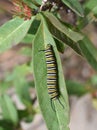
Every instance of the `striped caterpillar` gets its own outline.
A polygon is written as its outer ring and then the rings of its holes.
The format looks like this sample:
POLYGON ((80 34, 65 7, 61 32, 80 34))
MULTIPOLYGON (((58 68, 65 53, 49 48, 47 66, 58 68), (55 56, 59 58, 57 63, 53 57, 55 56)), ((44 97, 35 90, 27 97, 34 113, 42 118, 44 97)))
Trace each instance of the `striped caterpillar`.
POLYGON ((52 103, 52 100, 56 100, 57 99, 63 107, 64 108, 63 104, 60 102, 59 97, 60 93, 59 93, 58 89, 57 85, 58 87, 58 73, 57 64, 53 49, 52 45, 48 44, 46 47, 45 51, 44 49, 45 53, 46 60, 47 70, 47 81, 48 93, 50 97, 52 103))

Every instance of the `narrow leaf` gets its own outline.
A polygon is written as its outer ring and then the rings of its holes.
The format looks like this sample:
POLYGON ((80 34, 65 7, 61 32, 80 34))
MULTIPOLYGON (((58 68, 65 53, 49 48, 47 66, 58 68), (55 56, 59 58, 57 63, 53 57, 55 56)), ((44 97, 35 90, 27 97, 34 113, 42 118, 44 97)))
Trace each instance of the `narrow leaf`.
POLYGON ((36 89, 38 97, 40 107, 44 117, 44 119, 47 125, 48 129, 49 130, 61 130, 66 129, 64 130, 69 130, 68 126, 69 122, 69 111, 68 98, 66 90, 66 87, 64 81, 64 76, 63 76, 61 64, 58 52, 54 41, 52 37, 52 36, 48 30, 45 22, 43 17, 41 16, 40 15, 41 19, 41 23, 37 33, 34 40, 33 51, 33 67, 35 82, 36 89), (58 80, 60 95, 59 99, 62 103, 64 105, 64 109, 61 105, 58 100, 54 101, 52 101, 55 108, 55 112, 53 109, 51 105, 50 98, 48 93, 47 84, 47 72, 46 68, 45 53, 39 50, 44 50, 47 44, 52 44, 55 53, 56 59, 58 66, 58 80))
POLYGON ((92 42, 86 37, 84 39, 78 42, 81 50, 86 59, 92 67, 96 70, 97 70, 97 50, 93 44, 94 43, 90 43, 92 42))
POLYGON ((82 19, 81 20, 78 25, 78 29, 81 30, 89 24, 95 21, 97 21, 97 18, 95 17, 93 12, 91 12, 87 15, 86 16, 86 17, 82 19))
POLYGON ((31 44, 33 40, 35 35, 29 34, 27 34, 21 42, 31 44))
POLYGON ((93 1, 89 0, 84 4, 85 12, 86 15, 92 11, 97 5, 97 1, 95 0, 91 0, 93 1))
POLYGON ((81 52, 77 44, 78 41, 83 39, 83 36, 82 35, 78 33, 73 31, 60 23, 56 17, 49 13, 45 13, 46 20, 49 27, 50 32, 51 32, 54 37, 54 38, 58 39, 64 43, 65 44, 72 48, 74 51, 81 55, 81 52))
POLYGON ((16 125, 18 122, 18 116, 17 111, 13 103, 12 102, 12 101, 8 95, 4 95, 0 97, 0 105, 2 110, 3 116, 4 119, 12 122, 16 125))
POLYGON ((31 98, 29 92, 29 85, 26 79, 26 76, 30 70, 28 66, 24 64, 25 65, 19 66, 18 66, 14 69, 13 76, 14 80, 12 81, 14 81, 14 85, 16 90, 16 92, 20 98, 21 101, 27 106, 32 106, 31 102, 31 98))
POLYGON ((36 7, 37 4, 35 0, 23 0, 29 7, 33 9, 37 9, 37 5, 36 7))
POLYGON ((65 48, 65 44, 61 41, 55 37, 54 39, 58 50, 59 52, 64 53, 65 48))
POLYGON ((78 0, 62 0, 62 2, 66 5, 76 13, 80 16, 83 17, 84 16, 84 12, 82 7, 78 0))
POLYGON ((17 44, 23 39, 27 32, 31 24, 34 19, 34 18, 33 16, 31 20, 28 20, 24 21, 24 19, 17 18, 13 19, 6 23, 2 26, 1 25, 0 32, 0 53, 8 49, 9 48, 13 47, 12 46, 17 44))
POLYGON ((84 85, 80 83, 69 80, 66 80, 66 84, 67 90, 69 95, 74 95, 81 96, 89 92, 90 91, 89 88, 84 85))
POLYGON ((79 21, 78 29, 79 28, 81 30, 87 25, 93 22, 97 22, 97 1, 95 0, 91 0, 93 1, 89 0, 84 4, 85 12, 85 17, 79 21))
POLYGON ((37 0, 35 1, 41 5, 42 4, 42 0, 37 0))
POLYGON ((69 38, 73 41, 76 42, 83 39, 83 35, 77 32, 72 31, 71 29, 66 27, 64 23, 63 25, 53 14, 47 12, 46 14, 45 12, 45 15, 48 19, 53 25, 54 26, 61 32, 63 33, 69 38))

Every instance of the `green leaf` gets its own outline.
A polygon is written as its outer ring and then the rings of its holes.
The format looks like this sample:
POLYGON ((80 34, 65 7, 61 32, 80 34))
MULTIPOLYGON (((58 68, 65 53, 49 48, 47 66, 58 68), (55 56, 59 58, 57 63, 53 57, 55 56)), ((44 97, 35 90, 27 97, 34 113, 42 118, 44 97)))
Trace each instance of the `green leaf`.
POLYGON ((44 14, 53 25, 54 26, 61 32, 63 33, 69 38, 73 41, 75 42, 79 42, 78 41, 83 39, 83 35, 77 32, 72 31, 69 27, 67 28, 64 23, 63 25, 53 14, 47 12, 44 14))
POLYGON ((4 96, 0 96, 0 105, 2 110, 3 118, 6 120, 13 122, 15 126, 18 122, 18 116, 17 111, 13 103, 12 102, 12 101, 8 95, 2 95, 4 96))
POLYGON ((78 41, 83 39, 83 36, 80 34, 71 30, 72 29, 68 28, 64 25, 60 23, 56 17, 49 13, 45 13, 44 15, 45 15, 48 26, 50 31, 54 37, 55 38, 60 40, 58 41, 60 41, 72 48, 74 51, 81 55, 81 52, 77 44, 78 41))
POLYGON ((93 75, 91 78, 91 80, 90 80, 92 85, 96 86, 97 89, 97 75, 93 75))
POLYGON ((97 5, 92 11, 96 18, 96 22, 97 20, 97 5))
POLYGON ((14 70, 13 75, 13 80, 16 91, 16 92, 20 98, 21 101, 27 106, 32 106, 31 102, 31 98, 29 92, 29 85, 26 79, 26 76, 30 70, 30 68, 26 65, 25 64, 21 66, 17 66, 14 70))
POLYGON ((27 34, 21 42, 31 44, 35 36, 36 35, 28 34, 27 34))
POLYGON ((84 12, 82 7, 78 0, 62 0, 62 2, 66 5, 76 13, 80 16, 83 17, 84 16, 84 12))
POLYGON ((34 18, 34 21, 32 23, 28 32, 28 34, 35 35, 37 31, 40 24, 40 20, 37 20, 37 15, 35 20, 34 18))
POLYGON ((23 0, 25 4, 26 3, 30 8, 34 9, 37 9, 37 4, 35 0, 23 0))
POLYGON ((14 125, 10 122, 6 120, 0 120, 0 130, 13 130, 14 129, 14 125))
POLYGON ((34 19, 34 21, 33 21, 27 34, 22 41, 22 42, 27 43, 31 43, 31 45, 34 38, 40 24, 40 20, 34 19))
POLYGON ((2 127, 0 127, 0 130, 4 130, 4 128, 2 127))
POLYGON ((32 105, 31 98, 29 93, 29 89, 31 85, 29 83, 26 78, 27 74, 31 73, 31 70, 29 66, 25 64, 24 64, 20 66, 17 66, 15 67, 13 72, 7 76, 6 81, 9 82, 7 81, 11 82, 9 81, 13 82, 10 84, 14 84, 12 85, 16 87, 15 88, 16 92, 20 99, 25 105, 29 107, 30 105, 32 109, 32 105))
POLYGON ((0 95, 4 94, 10 87, 12 85, 10 83, 6 82, 6 79, 3 80, 5 81, 0 81, 0 95))
POLYGON ((24 109, 26 110, 18 110, 19 120, 24 120, 26 122, 31 122, 33 119, 35 112, 33 111, 29 112, 28 109, 24 109))
POLYGON ((64 53, 65 48, 65 44, 61 41, 55 37, 54 39, 58 50, 59 52, 64 53))
POLYGON ((28 20, 24 21, 23 19, 17 18, 11 20, 6 23, 2 26, 0 28, 0 53, 10 48, 14 45, 18 44, 24 37, 26 34, 28 30, 31 25, 31 24, 34 19, 34 18, 33 16, 31 20, 28 20))
POLYGON ((30 47, 23 47, 19 52, 20 54, 31 57, 32 51, 30 47))
POLYGON ((78 42, 81 50, 83 54, 91 66, 96 70, 97 70, 97 50, 95 46, 94 46, 92 42, 91 44, 91 42, 86 36, 84 39, 78 42))
POLYGON ((66 90, 65 82, 64 81, 64 77, 62 72, 62 68, 60 59, 55 43, 53 38, 52 37, 52 36, 48 30, 44 19, 41 15, 39 15, 41 19, 41 23, 37 33, 34 40, 33 51, 33 67, 35 83, 38 99, 41 110, 48 128, 48 130, 61 130, 66 129, 64 130, 69 130, 68 126, 69 122, 69 109, 68 98, 66 90), (58 80, 60 95, 59 99, 62 103, 64 105, 64 109, 61 105, 58 100, 52 101, 53 105, 54 105, 55 111, 53 109, 51 105, 50 98, 48 94, 47 83, 46 74, 47 76, 46 64, 45 57, 45 53, 39 50, 44 50, 47 44, 52 44, 54 51, 58 67, 58 80))
POLYGON ((37 0, 35 1, 41 5, 42 4, 42 0, 37 0))
POLYGON ((85 12, 86 15, 92 11, 97 5, 97 1, 95 0, 89 0, 84 4, 85 12))
POLYGON ((66 80, 66 85, 68 93, 68 94, 73 95, 81 96, 84 95, 84 94, 89 92, 89 90, 90 89, 86 88, 86 86, 80 83, 69 80, 66 80))
POLYGON ((93 1, 89 0, 84 4, 85 12, 85 17, 79 21, 78 26, 79 29, 81 30, 87 25, 93 22, 97 21, 97 1, 95 0, 91 0, 93 1))
POLYGON ((89 24, 95 21, 96 21, 96 17, 94 16, 93 12, 91 12, 87 15, 86 16, 86 17, 80 20, 78 24, 78 29, 81 30, 89 24))

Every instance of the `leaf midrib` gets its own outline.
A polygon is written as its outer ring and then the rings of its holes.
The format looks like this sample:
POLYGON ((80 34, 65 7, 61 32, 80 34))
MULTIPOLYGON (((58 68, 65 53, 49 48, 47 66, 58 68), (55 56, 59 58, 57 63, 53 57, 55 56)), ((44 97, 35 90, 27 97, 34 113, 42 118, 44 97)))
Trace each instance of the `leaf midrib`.
POLYGON ((26 21, 24 22, 18 27, 8 35, 7 36, 3 41, 2 39, 2 41, 0 44, 2 44, 2 42, 6 41, 10 36, 13 36, 11 35, 15 33, 13 32, 17 32, 17 31, 20 27, 26 23, 26 21))

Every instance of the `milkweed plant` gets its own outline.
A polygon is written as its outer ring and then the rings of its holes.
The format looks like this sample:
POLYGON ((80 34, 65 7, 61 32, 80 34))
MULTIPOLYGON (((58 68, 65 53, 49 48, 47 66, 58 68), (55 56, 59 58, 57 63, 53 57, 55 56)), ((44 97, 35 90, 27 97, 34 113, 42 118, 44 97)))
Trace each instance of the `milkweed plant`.
MULTIPOLYGON (((15 129, 20 130, 21 126, 20 125, 20 121, 23 120, 28 122, 32 121, 33 118, 37 111, 33 106, 30 95, 28 90, 31 85, 34 86, 34 83, 30 84, 26 82, 26 76, 28 72, 33 73, 36 91, 40 109, 41 111, 48 129, 49 130, 69 130, 69 109, 68 96, 64 77, 60 57, 59 52, 62 53, 65 51, 65 48, 70 47, 75 53, 81 57, 79 58, 85 58, 89 64, 93 67, 93 69, 97 70, 97 50, 93 44, 90 40, 87 34, 83 30, 87 25, 93 22, 97 22, 97 0, 85 0, 81 2, 77 0, 10 0, 14 8, 13 11, 13 15, 12 19, 5 23, 0 27, 0 52, 1 54, 19 43, 23 44, 24 43, 31 46, 29 54, 31 58, 30 63, 30 67, 26 64, 15 67, 15 68, 12 74, 7 76, 6 80, 7 84, 1 82, 0 89, 1 89, 0 96, 0 109, 1 107, 0 116, 1 116, 0 121, 0 130, 11 130, 15 129), (5 92, 12 83, 15 87, 15 91, 23 103, 27 107, 20 111, 13 102, 9 95, 5 92), (62 11, 67 14, 72 12, 72 13, 76 18, 74 23, 67 22, 67 20, 63 20, 64 15, 61 14, 62 11), (46 49, 49 44, 53 49, 46 49)), ((25 45, 25 54, 27 49, 25 45)))

